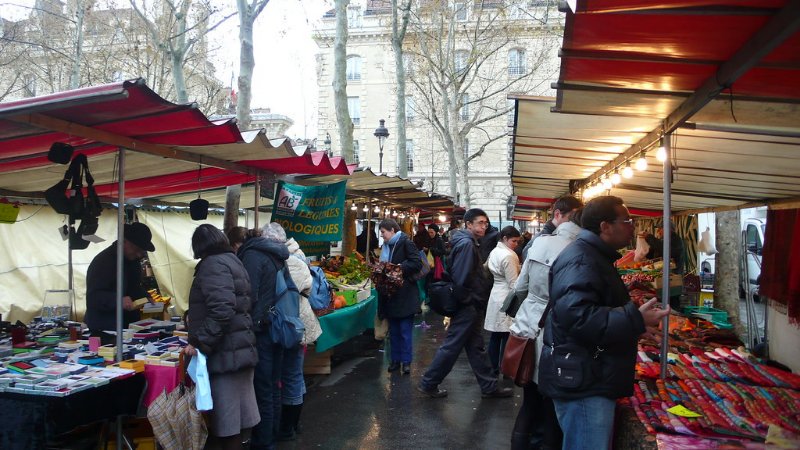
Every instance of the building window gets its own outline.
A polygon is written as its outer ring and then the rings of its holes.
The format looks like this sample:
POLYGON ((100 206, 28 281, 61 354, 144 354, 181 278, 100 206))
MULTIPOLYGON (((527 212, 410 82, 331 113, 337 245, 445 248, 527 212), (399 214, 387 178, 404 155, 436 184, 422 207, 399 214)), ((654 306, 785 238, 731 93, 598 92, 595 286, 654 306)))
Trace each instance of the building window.
POLYGON ((352 121, 353 125, 360 125, 361 114, 360 107, 360 97, 348 97, 347 99, 348 107, 348 111, 352 121))
POLYGON ((469 120, 470 115, 469 98, 469 94, 465 93, 461 95, 462 105, 459 111, 459 118, 461 121, 465 121, 469 120))
POLYGON ((455 19, 458 21, 467 21, 467 8, 466 3, 460 2, 454 3, 455 19))
POLYGON ((405 110, 406 120, 407 123, 411 123, 414 121, 416 114, 415 108, 416 106, 414 100, 412 96, 406 96, 405 110))
POLYGON ((362 26, 362 18, 361 9, 359 5, 348 6, 348 28, 358 28, 362 26))
POLYGON ((357 166, 360 165, 360 145, 358 140, 353 140, 353 163, 357 165, 357 166))
POLYGON ((525 63, 525 54, 524 50, 520 49, 511 49, 509 52, 509 62, 508 67, 509 75, 522 75, 526 72, 525 63))
POLYGON ((469 140, 465 138, 463 142, 463 149, 465 161, 468 160, 468 159, 470 155, 469 140))
POLYGON ((412 139, 406 139, 406 156, 407 172, 414 172, 414 143, 412 139))
POLYGON ((361 60, 360 56, 352 55, 347 57, 346 64, 347 81, 361 81, 361 60))
POLYGON ((403 56, 403 68, 404 66, 405 75, 409 76, 413 76, 414 70, 413 58, 410 54, 404 53, 403 56))
POLYGON ((454 65, 456 73, 459 75, 466 71, 467 67, 468 57, 468 52, 463 50, 455 51, 454 58, 454 65))

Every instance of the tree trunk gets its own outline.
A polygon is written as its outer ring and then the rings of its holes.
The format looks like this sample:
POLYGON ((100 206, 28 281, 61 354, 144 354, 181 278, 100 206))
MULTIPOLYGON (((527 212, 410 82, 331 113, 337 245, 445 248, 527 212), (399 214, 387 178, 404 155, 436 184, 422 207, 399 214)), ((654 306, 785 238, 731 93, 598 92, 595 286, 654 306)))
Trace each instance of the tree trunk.
POLYGON ((343 223, 342 248, 342 255, 347 256, 356 251, 356 231, 355 222, 357 218, 357 211, 351 210, 346 201, 344 224, 343 223))
POLYGON ((238 93, 236 109, 237 122, 240 130, 246 130, 250 127, 251 119, 252 82, 253 72, 255 64, 254 56, 253 33, 253 25, 255 18, 250 15, 248 5, 245 0, 237 0, 240 23, 239 37, 240 39, 240 62, 238 80, 238 93))
POLYGON ((346 70, 346 48, 348 36, 347 9, 350 0, 335 0, 336 26, 336 34, 334 42, 334 75, 333 80, 334 100, 341 152, 346 162, 350 164, 354 163, 353 148, 353 132, 354 126, 348 110, 346 70))
POLYGON ((735 327, 738 336, 742 336, 743 328, 739 318, 739 281, 741 234, 740 216, 739 210, 716 213, 716 244, 719 252, 715 258, 714 307, 728 312, 729 320, 735 327))
POLYGON ((82 61, 82 57, 83 35, 84 37, 83 27, 85 15, 83 0, 76 0, 76 8, 75 53, 72 62, 69 85, 70 89, 76 89, 80 87, 81 75, 80 69, 82 61))
POLYGON ((404 178, 408 178, 408 171, 406 141, 406 86, 405 67, 403 57, 403 42, 406 30, 409 20, 409 5, 401 5, 405 8, 403 12, 402 22, 398 22, 398 9, 397 0, 392 0, 392 47, 394 51, 397 91, 397 139, 396 143, 398 166, 398 176, 404 178))
POLYGON ((188 103, 188 96, 185 83, 185 77, 183 67, 183 55, 179 52, 172 52, 170 56, 173 78, 175 85, 177 103, 182 104, 188 103))
POLYGON ((223 229, 225 233, 238 225, 238 217, 241 189, 241 185, 234 185, 226 187, 226 197, 224 218, 223 225, 223 229))

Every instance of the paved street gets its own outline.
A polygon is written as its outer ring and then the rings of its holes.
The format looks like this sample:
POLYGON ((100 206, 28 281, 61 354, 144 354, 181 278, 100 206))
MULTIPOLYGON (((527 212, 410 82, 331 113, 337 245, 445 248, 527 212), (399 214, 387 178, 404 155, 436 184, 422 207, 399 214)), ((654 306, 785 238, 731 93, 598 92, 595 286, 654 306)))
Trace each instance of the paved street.
POLYGON ((414 327, 414 359, 411 376, 387 372, 388 361, 381 349, 370 336, 362 336, 342 345, 336 349, 332 374, 327 376, 312 376, 301 418, 302 431, 297 441, 281 443, 279 449, 304 449, 315 448, 338 449, 435 449, 465 448, 498 449, 508 448, 514 420, 522 400, 522 390, 515 387, 515 397, 503 399, 481 399, 479 388, 463 352, 458 362, 441 387, 448 390, 448 398, 434 399, 422 395, 415 388, 444 335, 441 317, 429 312, 426 317, 431 328, 414 327))

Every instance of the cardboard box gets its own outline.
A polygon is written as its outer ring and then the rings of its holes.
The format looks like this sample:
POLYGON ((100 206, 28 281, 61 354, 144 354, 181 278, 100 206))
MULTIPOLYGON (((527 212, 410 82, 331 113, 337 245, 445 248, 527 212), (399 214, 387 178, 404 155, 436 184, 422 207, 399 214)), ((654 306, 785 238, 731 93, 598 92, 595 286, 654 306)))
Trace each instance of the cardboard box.
MULTIPOLYGON (((669 288, 678 287, 683 287, 683 279, 682 275, 675 274, 671 274, 669 278, 669 288)), ((663 277, 657 277, 652 283, 657 291, 663 287, 663 277)))

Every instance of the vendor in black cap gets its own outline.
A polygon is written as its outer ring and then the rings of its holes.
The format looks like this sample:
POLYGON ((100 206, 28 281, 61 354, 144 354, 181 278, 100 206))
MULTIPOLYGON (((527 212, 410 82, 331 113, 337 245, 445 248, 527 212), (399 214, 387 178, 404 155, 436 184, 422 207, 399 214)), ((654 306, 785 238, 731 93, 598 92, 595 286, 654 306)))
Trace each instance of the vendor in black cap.
MULTIPOLYGON (((102 334, 103 330, 116 330, 116 276, 117 240, 111 245, 101 252, 93 259, 88 269, 86 283, 87 288, 86 295, 87 308, 84 320, 93 335, 110 340, 110 336, 102 334)), ((133 301, 148 296, 141 282, 141 266, 139 262, 147 253, 155 250, 150 229, 145 225, 140 223, 124 224, 123 265, 123 296, 122 300, 123 314, 123 327, 126 328, 130 323, 140 319, 140 313, 133 301)))

